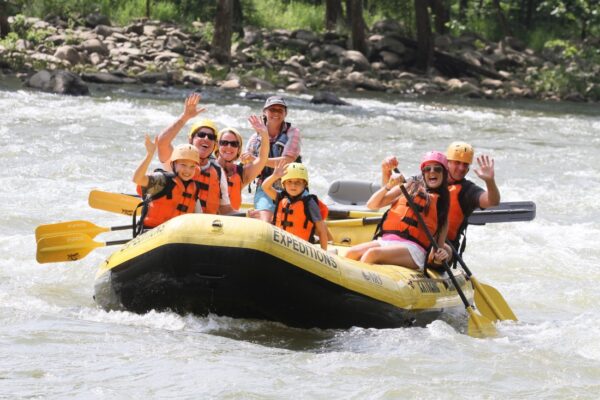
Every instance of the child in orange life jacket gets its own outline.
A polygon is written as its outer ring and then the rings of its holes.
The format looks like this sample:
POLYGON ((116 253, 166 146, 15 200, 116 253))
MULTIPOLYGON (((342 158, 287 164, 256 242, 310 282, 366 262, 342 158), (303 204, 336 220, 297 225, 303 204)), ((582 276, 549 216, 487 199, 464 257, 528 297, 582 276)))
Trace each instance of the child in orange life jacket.
POLYGON ((430 255, 434 263, 441 263, 450 256, 444 248, 448 225, 449 194, 448 189, 448 164, 444 153, 432 151, 424 155, 420 167, 422 176, 411 178, 407 184, 401 174, 392 175, 386 185, 372 195, 366 205, 373 210, 392 204, 382 219, 375 240, 354 246, 348 250, 346 257, 374 264, 388 264, 399 265, 414 269, 423 269, 425 264, 426 250, 432 248, 424 229, 418 221, 418 217, 409 206, 398 185, 404 183, 425 223, 440 248, 430 255))
MULTIPOLYGON (((171 166, 173 173, 167 172, 159 169, 146 176, 146 172, 157 147, 157 137, 153 142, 147 134, 145 140, 146 156, 134 173, 133 180, 138 186, 138 191, 144 198, 138 233, 144 228, 153 228, 176 216, 187 213, 194 213, 199 190, 197 183, 192 179, 199 164, 199 152, 193 145, 183 144, 174 148, 171 157, 171 166)), ((137 233, 134 227, 134 235, 137 233)))
POLYGON ((324 221, 327 216, 328 209, 316 196, 308 193, 308 173, 306 167, 300 163, 291 163, 286 166, 283 159, 270 176, 266 178, 262 185, 263 191, 274 201, 276 206, 273 221, 274 225, 307 241, 313 242, 313 234, 316 233, 319 237, 319 241, 322 249, 327 250, 327 241, 328 237, 327 228, 324 221), (280 178, 284 189, 280 191, 273 188, 273 184, 280 178))

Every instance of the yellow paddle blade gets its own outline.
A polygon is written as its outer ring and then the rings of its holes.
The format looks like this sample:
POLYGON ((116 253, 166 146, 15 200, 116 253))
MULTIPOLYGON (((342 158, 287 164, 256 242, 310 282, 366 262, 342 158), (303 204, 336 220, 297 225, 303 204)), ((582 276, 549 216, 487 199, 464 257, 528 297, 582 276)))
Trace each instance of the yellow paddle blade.
MULTIPOLYGON (((142 200, 136 197, 123 194, 106 192, 95 190, 91 190, 88 201, 90 206, 94 208, 116 213, 127 215, 131 216, 136 208, 142 200)), ((137 214, 141 214, 141 208, 139 208, 137 214)))
POLYGON ((497 335, 496 329, 491 320, 475 312, 472 307, 468 306, 466 309, 469 315, 468 322, 468 332, 469 336, 478 338, 493 337, 497 335))
POLYGON ((86 234, 92 238, 100 233, 109 231, 111 228, 100 227, 90 222, 82 220, 74 220, 76 221, 71 221, 42 225, 38 226, 35 231, 36 242, 45 237, 77 232, 86 234))
POLYGON ((475 291, 475 303, 479 311, 485 316, 494 322, 500 320, 510 320, 517 321, 517 318, 501 294, 492 286, 480 283, 472 275, 471 278, 475 291))
POLYGON ((70 261, 75 261, 84 257, 95 248, 105 246, 105 243, 94 242, 90 237, 83 233, 73 233, 69 234, 43 237, 38 241, 37 246, 36 258, 39 263, 44 263, 70 261))

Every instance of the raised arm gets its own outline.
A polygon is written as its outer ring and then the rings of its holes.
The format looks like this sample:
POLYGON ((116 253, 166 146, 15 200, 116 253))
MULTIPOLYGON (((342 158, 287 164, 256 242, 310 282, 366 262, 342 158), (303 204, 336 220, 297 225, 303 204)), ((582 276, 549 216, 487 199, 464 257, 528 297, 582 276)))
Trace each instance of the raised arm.
POLYGON ((278 165, 280 161, 284 161, 286 165, 287 164, 293 162, 300 156, 301 152, 301 136, 300 131, 297 127, 293 127, 288 130, 288 140, 285 146, 281 157, 269 158, 266 165, 269 167, 274 168, 278 165))
POLYGON ((265 179, 261 186, 264 192, 273 200, 275 200, 277 196, 277 191, 273 188, 273 184, 284 175, 286 170, 287 164, 284 160, 281 160, 275 168, 273 172, 269 177, 265 179))
POLYGON ((366 204, 369 209, 376 210, 380 208, 384 207, 390 204, 398 198, 402 194, 399 185, 404 184, 405 180, 402 174, 392 174, 389 180, 377 191, 372 195, 369 199, 366 204))
POLYGON ((477 157, 477 162, 479 167, 474 169, 475 174, 484 181, 486 185, 486 191, 482 193, 479 199, 479 208, 486 208, 498 205, 500 202, 500 193, 495 181, 494 163, 494 159, 486 155, 481 156, 477 157))
POLYGON ((393 169, 398 167, 398 161, 395 156, 387 156, 383 161, 381 167, 382 172, 382 176, 381 185, 384 186, 389 180, 391 176, 392 172, 393 169))
POLYGON ((157 145, 158 138, 156 136, 153 141, 146 133, 145 138, 146 156, 135 171, 133 177, 133 182, 138 185, 144 187, 148 186, 149 180, 146 174, 148 167, 150 164, 154 155, 157 145))
POLYGON ((253 181, 261 172, 267 163, 269 152, 269 140, 267 128, 263 120, 259 116, 253 115, 248 118, 249 122, 260 137, 260 149, 258 157, 254 157, 246 151, 243 155, 242 153, 241 159, 244 164, 244 171, 243 175, 242 186, 246 185, 253 181), (245 160, 252 161, 248 163, 244 163, 245 160))
POLYGON ((206 110, 205 108, 198 108, 198 104, 200 101, 202 96, 198 93, 193 93, 185 100, 184 110, 183 112, 174 123, 161 132, 158 138, 158 154, 160 162, 164 164, 168 164, 173 150, 172 142, 180 131, 188 121, 206 110))

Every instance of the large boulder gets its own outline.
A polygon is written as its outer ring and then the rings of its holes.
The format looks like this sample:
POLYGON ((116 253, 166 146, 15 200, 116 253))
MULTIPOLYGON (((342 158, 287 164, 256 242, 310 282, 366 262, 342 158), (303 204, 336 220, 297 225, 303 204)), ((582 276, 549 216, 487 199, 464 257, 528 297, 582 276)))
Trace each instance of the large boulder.
POLYGON ((61 46, 56 49, 54 56, 60 59, 68 61, 72 65, 78 64, 81 60, 79 53, 74 47, 67 45, 61 46))
POLYGON ((59 94, 78 95, 89 95, 89 90, 87 86, 78 75, 69 71, 61 70, 50 71, 46 70, 41 70, 32 76, 27 82, 27 86, 40 90, 59 94))
POLYGON ((361 52, 353 50, 344 51, 340 57, 340 64, 343 66, 351 66, 354 70, 359 71, 365 71, 370 69, 370 64, 367 58, 361 52))

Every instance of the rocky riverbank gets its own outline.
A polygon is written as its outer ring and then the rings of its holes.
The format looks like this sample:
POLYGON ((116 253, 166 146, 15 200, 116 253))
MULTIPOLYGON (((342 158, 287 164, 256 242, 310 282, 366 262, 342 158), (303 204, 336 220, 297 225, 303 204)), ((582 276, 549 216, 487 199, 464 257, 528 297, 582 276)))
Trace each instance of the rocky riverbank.
POLYGON ((87 83, 125 84, 144 83, 195 87, 214 86, 227 90, 257 90, 320 93, 322 102, 344 104, 334 96, 326 94, 356 91, 377 91, 407 95, 443 94, 492 99, 523 98, 581 101, 600 101, 600 66, 572 59, 566 67, 561 47, 538 55, 514 37, 494 43, 473 35, 464 35, 458 38, 440 36, 435 39, 435 63, 427 75, 410 70, 415 58, 415 42, 403 35, 401 27, 393 21, 382 21, 375 24, 368 35, 369 57, 347 48, 348 37, 332 32, 318 34, 305 30, 265 30, 246 26, 244 38, 233 45, 231 63, 223 66, 211 58, 206 26, 197 22, 188 28, 147 20, 141 21, 122 27, 111 26, 105 17, 89 16, 81 26, 70 26, 60 19, 10 18, 15 33, 0 44, 0 67, 5 73, 16 73, 25 84, 42 90, 81 95, 88 94, 87 83), (574 79, 573 87, 564 88, 554 84, 557 72, 574 79))

